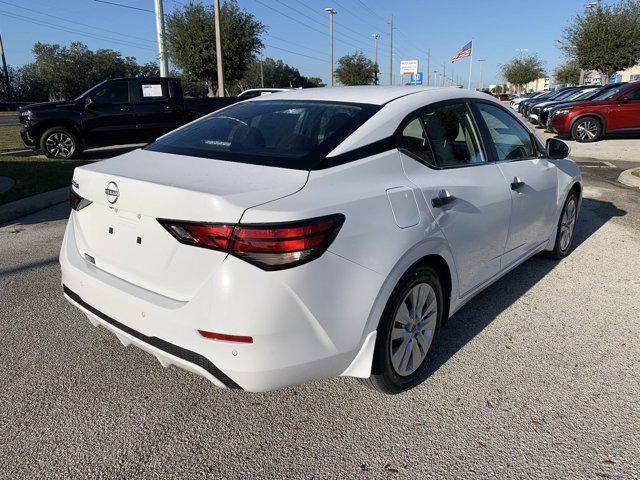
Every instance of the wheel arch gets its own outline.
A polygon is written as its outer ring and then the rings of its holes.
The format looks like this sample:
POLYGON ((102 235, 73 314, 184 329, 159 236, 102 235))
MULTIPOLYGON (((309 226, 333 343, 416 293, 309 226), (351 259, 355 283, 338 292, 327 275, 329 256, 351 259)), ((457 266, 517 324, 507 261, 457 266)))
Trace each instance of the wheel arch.
POLYGON ((571 120, 569 127, 569 132, 571 132, 576 122, 586 117, 593 117, 597 119, 601 123, 602 129, 602 134, 606 133, 606 122, 605 118, 602 114, 595 112, 586 112, 578 115, 571 120))
POLYGON ((34 138, 36 139, 38 147, 39 148, 43 134, 48 130, 55 127, 61 127, 66 128, 76 135, 76 139, 82 146, 84 143, 80 130, 80 126, 72 120, 68 119, 48 119, 50 120, 45 120, 37 124, 34 130, 34 138))

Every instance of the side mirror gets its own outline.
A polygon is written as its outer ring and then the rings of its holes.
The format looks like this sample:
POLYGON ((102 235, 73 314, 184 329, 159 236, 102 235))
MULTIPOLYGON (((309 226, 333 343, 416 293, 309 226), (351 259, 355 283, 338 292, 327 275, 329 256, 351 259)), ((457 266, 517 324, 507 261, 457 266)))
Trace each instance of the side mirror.
POLYGON ((547 139, 546 146, 546 157, 549 159, 562 159, 566 158, 569 154, 570 150, 569 146, 564 142, 555 138, 547 139))
POLYGON ((626 95, 618 99, 618 103, 625 104, 629 102, 629 99, 626 95))
POLYGON ((86 97, 85 100, 85 109, 89 109, 90 106, 94 104, 92 97, 86 97))

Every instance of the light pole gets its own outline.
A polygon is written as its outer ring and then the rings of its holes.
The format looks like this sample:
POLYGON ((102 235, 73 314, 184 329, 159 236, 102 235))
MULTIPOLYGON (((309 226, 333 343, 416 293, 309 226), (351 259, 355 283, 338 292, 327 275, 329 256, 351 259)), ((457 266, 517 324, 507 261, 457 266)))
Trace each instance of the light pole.
POLYGON ((215 31, 217 66, 218 94, 219 97, 225 97, 224 82, 224 76, 222 52, 222 43, 220 23, 220 13, 219 0, 214 0, 214 17, 215 31))
POLYGON ((334 83, 333 55, 333 17, 337 12, 334 8, 329 7, 324 9, 329 15, 330 22, 329 23, 329 42, 330 64, 330 75, 328 83, 328 87, 333 87, 334 83))
POLYGON ((376 70, 375 79, 375 83, 377 86, 379 82, 378 77, 378 72, 379 68, 378 61, 378 40, 380 35, 378 34, 373 34, 372 36, 374 39, 374 49, 375 55, 374 55, 376 70))
POLYGON ((1 35, 0 36, 0 55, 2 63, 4 78, 5 83, 7 91, 7 98, 10 102, 12 100, 12 96, 11 87, 5 55, 1 35))
POLYGON ((155 0, 155 6, 156 28, 158 48, 160 76, 163 77, 168 77, 168 60, 165 52, 164 41, 165 32, 164 27, 163 0, 155 0))
POLYGON ((393 85, 393 15, 390 15, 390 41, 389 64, 389 85, 393 85))
POLYGON ((426 86, 430 86, 430 50, 428 47, 427 52, 427 59, 426 78, 426 86))
POLYGON ((479 81, 479 90, 481 91, 483 88, 483 63, 487 60, 483 59, 478 59, 477 62, 479 62, 480 66, 479 81))
POLYGON ((438 84, 438 70, 436 69, 435 68, 433 72, 434 74, 434 84, 437 88, 438 84))

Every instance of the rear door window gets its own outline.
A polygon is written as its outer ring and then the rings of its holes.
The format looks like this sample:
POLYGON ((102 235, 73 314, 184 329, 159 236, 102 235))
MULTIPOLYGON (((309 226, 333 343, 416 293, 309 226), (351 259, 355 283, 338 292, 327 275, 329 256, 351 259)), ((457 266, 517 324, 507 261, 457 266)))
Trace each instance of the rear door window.
POLYGON ((141 102, 145 102, 163 100, 167 99, 168 97, 167 85, 163 82, 141 82, 139 85, 139 97, 141 102))

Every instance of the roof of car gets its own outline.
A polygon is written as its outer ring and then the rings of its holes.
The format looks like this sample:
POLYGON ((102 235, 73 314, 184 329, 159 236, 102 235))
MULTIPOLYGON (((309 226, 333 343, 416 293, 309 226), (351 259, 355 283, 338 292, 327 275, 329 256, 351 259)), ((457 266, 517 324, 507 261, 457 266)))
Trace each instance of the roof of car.
POLYGON ((447 97, 452 98, 475 96, 477 92, 457 88, 443 87, 392 86, 351 86, 347 87, 325 87, 290 90, 252 99, 252 101, 265 101, 281 99, 294 100, 334 101, 356 103, 383 105, 399 98, 423 92, 433 93, 434 97, 442 97, 445 92, 447 97))

